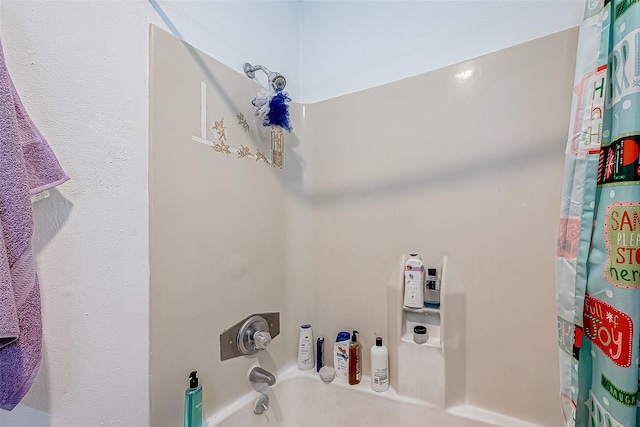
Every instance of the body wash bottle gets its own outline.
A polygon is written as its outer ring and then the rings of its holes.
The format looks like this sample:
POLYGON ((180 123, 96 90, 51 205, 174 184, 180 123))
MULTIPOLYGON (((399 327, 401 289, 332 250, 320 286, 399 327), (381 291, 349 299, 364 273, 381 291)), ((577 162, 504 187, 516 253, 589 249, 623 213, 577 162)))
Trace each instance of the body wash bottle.
POLYGON ((419 255, 417 254, 411 254, 405 265, 404 306, 410 308, 422 308, 424 303, 424 265, 419 255))
POLYGON ((362 356, 362 348, 361 344, 357 341, 357 336, 359 332, 354 330, 352 334, 351 341, 349 345, 349 356, 348 361, 349 365, 348 374, 348 380, 350 385, 360 384, 361 378, 362 356))
POLYGON ((309 370, 315 366, 313 347, 313 334, 311 324, 304 324, 300 326, 299 338, 298 357, 297 362, 299 370, 309 370))
POLYGON ((198 384, 197 371, 193 371, 189 374, 190 382, 189 388, 185 392, 184 424, 184 427, 203 427, 202 404, 203 395, 202 390, 202 386, 198 384))

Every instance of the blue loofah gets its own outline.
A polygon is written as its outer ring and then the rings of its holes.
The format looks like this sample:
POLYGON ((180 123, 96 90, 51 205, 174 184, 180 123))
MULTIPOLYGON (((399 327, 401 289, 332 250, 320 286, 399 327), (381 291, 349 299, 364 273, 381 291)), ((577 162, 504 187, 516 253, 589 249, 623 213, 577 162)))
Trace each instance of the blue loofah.
POLYGON ((291 133, 292 129, 290 123, 289 107, 285 104, 291 101, 287 94, 280 89, 276 89, 276 93, 269 102, 269 111, 265 118, 265 125, 279 126, 291 133))
POLYGON ((291 101, 287 93, 279 89, 274 90, 266 89, 262 89, 252 101, 252 104, 258 108, 255 115, 260 117, 264 126, 279 126, 291 133, 292 129, 290 122, 289 108, 286 103, 291 101))

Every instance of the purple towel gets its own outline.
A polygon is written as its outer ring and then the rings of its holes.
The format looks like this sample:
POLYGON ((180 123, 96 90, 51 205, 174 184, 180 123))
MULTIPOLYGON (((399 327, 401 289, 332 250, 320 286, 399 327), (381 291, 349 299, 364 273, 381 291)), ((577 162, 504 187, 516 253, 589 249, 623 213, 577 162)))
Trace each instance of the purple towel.
POLYGON ((39 287, 31 245, 33 225, 30 195, 62 183, 68 179, 47 143, 27 114, 8 73, 0 43, 0 409, 11 410, 19 403, 31 387, 40 366, 42 341, 42 328, 39 287))

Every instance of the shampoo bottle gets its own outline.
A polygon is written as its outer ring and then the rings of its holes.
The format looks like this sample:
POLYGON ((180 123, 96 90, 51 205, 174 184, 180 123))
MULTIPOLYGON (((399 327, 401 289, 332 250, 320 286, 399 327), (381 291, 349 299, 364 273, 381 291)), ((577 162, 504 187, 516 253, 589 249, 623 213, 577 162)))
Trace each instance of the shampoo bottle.
POLYGON ((349 384, 352 385, 359 384, 361 380, 362 352, 362 347, 357 338, 359 332, 354 330, 352 334, 351 341, 349 345, 349 358, 348 360, 349 364, 348 373, 349 384))
POLYGON ((203 399, 202 386, 198 384, 197 371, 192 371, 189 376, 190 382, 189 388, 185 392, 184 424, 184 427, 203 427, 202 405, 203 399))
POLYGON ((299 370, 308 370, 314 367, 315 363, 313 347, 313 336, 312 329, 310 324, 303 324, 300 328, 298 352, 298 358, 297 362, 299 370))
POLYGON ((424 303, 424 265, 418 254, 411 254, 405 265, 404 307, 412 308, 422 308, 424 303))
POLYGON ((348 377, 348 371, 349 345, 349 341, 351 337, 350 333, 345 331, 340 331, 337 336, 334 348, 334 366, 336 373, 336 377, 342 379, 346 380, 348 377))
POLYGON ((381 337, 376 337, 376 343, 371 349, 371 387, 374 391, 379 392, 386 391, 389 387, 389 373, 388 350, 383 344, 381 337))

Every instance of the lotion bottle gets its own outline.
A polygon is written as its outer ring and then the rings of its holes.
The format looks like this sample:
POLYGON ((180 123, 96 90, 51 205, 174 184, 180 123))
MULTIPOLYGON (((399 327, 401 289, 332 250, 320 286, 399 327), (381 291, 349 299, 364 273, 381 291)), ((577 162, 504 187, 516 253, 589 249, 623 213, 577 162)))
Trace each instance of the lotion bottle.
POLYGON ((381 337, 376 337, 376 342, 374 346, 373 345, 370 352, 371 370, 371 387, 373 391, 380 392, 386 391, 389 387, 389 366, 388 351, 387 347, 383 345, 381 337))
POLYGON ((310 324, 303 324, 300 328, 298 352, 298 357, 297 362, 299 370, 307 370, 312 369, 315 365, 313 346, 313 336, 312 329, 310 324))
POLYGON ((348 376, 349 384, 354 385, 359 384, 361 380, 362 352, 362 347, 357 338, 359 332, 354 330, 352 334, 351 341, 349 345, 349 354, 348 363, 349 361, 348 376))
POLYGON ((411 254, 405 265, 404 306, 410 308, 423 308, 424 302, 424 265, 419 255, 417 254, 411 254))
POLYGON ((202 427, 203 425, 202 407, 203 403, 203 399, 202 386, 198 384, 197 371, 192 371, 189 376, 190 382, 189 388, 185 392, 184 424, 184 427, 202 427))

